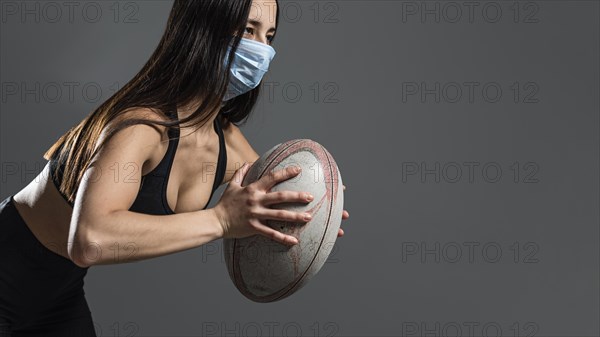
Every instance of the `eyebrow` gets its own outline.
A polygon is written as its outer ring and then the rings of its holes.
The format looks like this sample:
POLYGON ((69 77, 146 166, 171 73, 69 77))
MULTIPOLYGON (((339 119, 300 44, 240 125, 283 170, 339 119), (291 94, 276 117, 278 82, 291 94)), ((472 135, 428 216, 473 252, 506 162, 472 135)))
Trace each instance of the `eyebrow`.
MULTIPOLYGON (((253 19, 249 19, 248 22, 253 25, 260 27, 262 27, 262 23, 259 21, 253 19)), ((275 31, 277 30, 273 27, 272 27, 266 32, 270 32, 275 31)))

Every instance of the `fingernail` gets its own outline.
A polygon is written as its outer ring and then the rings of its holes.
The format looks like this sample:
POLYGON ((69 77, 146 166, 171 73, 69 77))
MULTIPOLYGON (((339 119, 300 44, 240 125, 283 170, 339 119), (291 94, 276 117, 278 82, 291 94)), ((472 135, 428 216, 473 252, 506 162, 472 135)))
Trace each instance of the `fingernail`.
POLYGON ((312 217, 309 213, 305 213, 304 215, 304 219, 307 220, 313 219, 312 218, 312 217))
POLYGON ((306 198, 306 199, 310 201, 314 199, 314 196, 310 194, 308 194, 306 198))

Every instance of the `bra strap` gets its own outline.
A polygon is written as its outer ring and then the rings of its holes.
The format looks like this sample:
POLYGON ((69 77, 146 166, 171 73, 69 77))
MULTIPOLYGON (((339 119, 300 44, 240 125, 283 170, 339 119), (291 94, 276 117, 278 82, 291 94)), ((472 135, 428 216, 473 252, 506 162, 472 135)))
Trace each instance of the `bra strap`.
POLYGON ((215 125, 217 132, 219 136, 219 153, 217 173, 213 189, 216 189, 222 182, 224 178, 226 170, 227 161, 226 146, 224 136, 221 125, 220 116, 215 117, 215 125))

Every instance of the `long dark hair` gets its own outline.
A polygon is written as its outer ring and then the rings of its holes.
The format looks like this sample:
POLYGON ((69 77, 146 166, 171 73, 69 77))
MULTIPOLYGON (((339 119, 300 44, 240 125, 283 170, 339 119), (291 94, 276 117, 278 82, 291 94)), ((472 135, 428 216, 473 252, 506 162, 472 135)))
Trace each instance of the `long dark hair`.
MULTIPOLYGON (((261 85, 246 93, 229 100, 220 108, 227 89, 230 67, 223 64, 224 57, 228 57, 227 65, 231 65, 237 48, 245 29, 252 5, 252 0, 175 0, 162 38, 152 55, 140 71, 125 85, 78 124, 63 135, 43 154, 46 160, 57 159, 59 163, 64 165, 62 181, 58 189, 73 203, 77 189, 85 171, 97 152, 117 132, 133 124, 160 125, 169 128, 179 128, 181 124, 200 127, 210 119, 210 114, 218 109, 223 118, 224 126, 228 123, 239 124, 246 121, 259 96, 261 85), (124 112, 147 107, 169 121, 134 118, 117 119, 124 112), (167 112, 174 107, 186 106, 193 102, 200 102, 199 107, 189 116, 180 120, 170 117, 167 112), (232 43, 231 52, 227 55, 228 43, 232 43), (107 135, 100 140, 102 134, 107 135)), ((277 6, 275 22, 279 23, 279 6, 277 6)))

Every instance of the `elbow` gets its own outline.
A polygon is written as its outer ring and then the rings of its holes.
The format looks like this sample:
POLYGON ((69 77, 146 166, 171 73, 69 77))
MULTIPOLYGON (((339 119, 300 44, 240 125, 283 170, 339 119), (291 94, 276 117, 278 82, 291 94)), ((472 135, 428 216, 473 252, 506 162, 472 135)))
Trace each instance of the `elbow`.
POLYGON ((93 265, 92 264, 92 263, 83 259, 80 256, 69 253, 70 256, 73 263, 79 267, 82 268, 87 268, 93 265))
POLYGON ((70 258, 74 264, 81 268, 87 268, 101 262, 101 246, 98 240, 93 237, 89 232, 82 230, 82 228, 78 228, 74 236, 74 239, 69 243, 68 252, 70 258))

